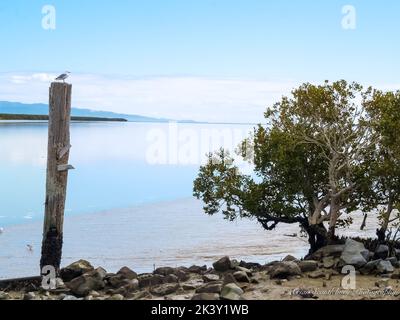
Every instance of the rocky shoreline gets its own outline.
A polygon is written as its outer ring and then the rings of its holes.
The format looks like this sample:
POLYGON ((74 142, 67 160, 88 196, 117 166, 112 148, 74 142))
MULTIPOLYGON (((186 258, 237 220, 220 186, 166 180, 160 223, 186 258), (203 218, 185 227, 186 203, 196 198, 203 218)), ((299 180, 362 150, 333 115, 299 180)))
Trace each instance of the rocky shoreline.
POLYGON ((281 261, 272 262, 265 265, 232 260, 228 257, 224 257, 214 263, 211 268, 204 266, 180 267, 176 268, 166 267, 157 268, 153 273, 138 274, 127 267, 123 267, 115 275, 100 267, 94 268, 88 261, 80 260, 61 270, 56 290, 44 290, 41 286, 41 278, 34 278, 19 282, 0 282, 0 300, 169 300, 294 300, 313 299, 330 300, 371 299, 400 300, 400 249, 391 249, 385 245, 378 245, 374 251, 367 250, 363 243, 348 239, 345 244, 327 246, 319 250, 305 260, 299 260, 292 256, 288 256, 281 261), (348 276, 349 266, 354 267, 354 287, 350 289, 343 287, 343 279, 348 276))

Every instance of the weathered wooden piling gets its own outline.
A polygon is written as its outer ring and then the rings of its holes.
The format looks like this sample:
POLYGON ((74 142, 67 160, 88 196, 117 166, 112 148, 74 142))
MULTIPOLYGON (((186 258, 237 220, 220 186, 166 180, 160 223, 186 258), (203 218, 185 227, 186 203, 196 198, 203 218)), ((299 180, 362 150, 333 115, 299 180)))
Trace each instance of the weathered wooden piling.
POLYGON ((68 164, 71 145, 70 144, 71 92, 72 94, 72 85, 65 83, 52 82, 49 94, 49 113, 47 169, 46 190, 45 211, 43 235, 42 250, 40 265, 41 269, 45 266, 54 266, 57 275, 60 269, 63 240, 63 225, 67 186, 68 170, 74 168, 68 164))

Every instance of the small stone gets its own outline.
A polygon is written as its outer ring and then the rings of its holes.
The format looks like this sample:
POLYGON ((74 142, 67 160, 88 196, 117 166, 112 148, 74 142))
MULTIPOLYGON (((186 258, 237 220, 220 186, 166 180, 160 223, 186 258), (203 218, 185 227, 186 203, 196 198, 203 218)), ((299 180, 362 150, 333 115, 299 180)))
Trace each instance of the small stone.
POLYGON ((309 278, 314 279, 325 278, 326 274, 324 271, 320 270, 316 270, 316 271, 309 273, 308 276, 309 278))
POLYGON ((389 284, 389 279, 385 278, 386 279, 381 279, 375 282, 375 286, 379 288, 383 288, 381 287, 386 288, 389 284))
POLYGON ((325 281, 323 281, 322 285, 323 287, 327 287, 327 282, 325 281))
POLYGON ((36 293, 31 292, 27 292, 29 293, 24 294, 23 300, 35 300, 37 298, 35 294, 36 293))
POLYGON ((221 299, 228 300, 240 300, 241 297, 244 292, 240 287, 233 283, 231 283, 226 285, 222 288, 221 295, 221 299))
POLYGON ((124 296, 120 294, 115 294, 111 296, 110 299, 111 300, 124 300, 124 296))
POLYGON ((68 301, 70 301, 81 300, 81 299, 71 295, 66 295, 63 299, 63 300, 68 301))
POLYGON ((218 272, 225 272, 231 269, 232 267, 232 263, 229 257, 226 256, 213 263, 213 265, 214 269, 218 272))
POLYGON ((8 293, 1 291, 0 292, 0 300, 8 300, 10 298, 8 293))
POLYGON ((393 267, 396 267, 398 262, 397 258, 396 257, 392 257, 385 259, 391 263, 393 267))

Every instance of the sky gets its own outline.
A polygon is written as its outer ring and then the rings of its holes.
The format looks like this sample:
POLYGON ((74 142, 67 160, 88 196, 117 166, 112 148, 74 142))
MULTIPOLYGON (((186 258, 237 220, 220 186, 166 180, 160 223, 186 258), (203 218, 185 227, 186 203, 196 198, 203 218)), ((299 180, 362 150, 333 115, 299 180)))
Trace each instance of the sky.
POLYGON ((400 89, 400 42, 398 38, 400 27, 400 2, 396 0, 205 0, 78 0, 0 0, 0 100, 27 102, 48 102, 48 85, 56 75, 67 70, 72 71, 73 97, 74 106, 94 109, 179 119, 237 122, 261 122, 265 108, 303 82, 319 83, 328 80, 344 79, 391 90, 400 89), (50 5, 55 11, 47 11, 50 5))

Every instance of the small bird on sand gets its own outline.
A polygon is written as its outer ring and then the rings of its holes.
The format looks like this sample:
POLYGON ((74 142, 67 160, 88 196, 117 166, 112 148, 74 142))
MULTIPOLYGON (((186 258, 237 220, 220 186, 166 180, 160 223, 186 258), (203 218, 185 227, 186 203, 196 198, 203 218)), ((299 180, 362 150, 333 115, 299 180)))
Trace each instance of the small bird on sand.
POLYGON ((29 244, 27 244, 27 250, 31 252, 33 252, 33 246, 29 244))
POLYGON ((62 74, 55 79, 56 81, 60 81, 62 80, 64 84, 65 82, 65 81, 69 76, 71 72, 67 71, 66 72, 62 74))

